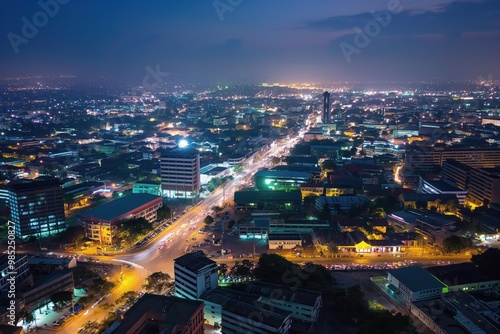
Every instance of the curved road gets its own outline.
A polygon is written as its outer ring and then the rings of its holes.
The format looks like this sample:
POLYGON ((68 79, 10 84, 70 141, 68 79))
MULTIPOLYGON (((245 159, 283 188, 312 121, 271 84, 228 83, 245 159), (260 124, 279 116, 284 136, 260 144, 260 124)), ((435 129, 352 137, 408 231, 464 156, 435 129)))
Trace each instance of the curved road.
POLYGON ((203 220, 206 215, 210 214, 211 208, 215 206, 223 206, 223 202, 232 197, 239 184, 245 182, 251 177, 261 168, 266 167, 269 163, 269 157, 276 156, 282 156, 300 140, 298 136, 287 141, 287 145, 275 145, 261 155, 258 161, 254 161, 253 156, 246 163, 247 167, 232 180, 228 181, 223 188, 219 188, 212 193, 183 215, 171 225, 159 233, 157 237, 143 248, 131 251, 126 254, 101 257, 102 260, 122 260, 142 266, 147 270, 151 272, 161 271, 170 274, 173 278, 173 260, 186 252, 188 246, 199 241, 192 241, 191 237, 198 235, 196 231, 204 225, 203 220))

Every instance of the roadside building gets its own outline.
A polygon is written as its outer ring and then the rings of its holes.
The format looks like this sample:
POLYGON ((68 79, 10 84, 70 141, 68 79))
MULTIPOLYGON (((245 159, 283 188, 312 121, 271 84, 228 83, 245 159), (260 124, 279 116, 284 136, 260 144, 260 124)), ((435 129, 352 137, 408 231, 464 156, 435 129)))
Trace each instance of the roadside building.
POLYGON ((18 295, 26 309, 31 310, 37 309, 51 302, 51 296, 58 292, 65 291, 73 293, 74 289, 74 285, 73 272, 70 270, 58 270, 48 274, 38 275, 34 277, 34 285, 30 289, 19 291, 18 295))
POLYGON ((284 311, 278 308, 271 308, 267 305, 256 301, 251 304, 243 301, 235 300, 230 299, 223 305, 222 314, 222 326, 224 334, 243 334, 270 333, 285 334, 289 332, 292 323, 291 312, 284 311))
POLYGON ((303 240, 301 235, 296 233, 270 233, 268 237, 268 241, 269 249, 292 249, 296 247, 302 247, 302 240, 303 240))
POLYGON ((105 189, 105 183, 92 181, 89 181, 65 187, 63 187, 65 209, 69 210, 78 207, 82 207, 86 206, 94 194, 105 189))
POLYGON ((466 262, 464 263, 454 264, 442 266, 429 267, 425 269, 448 286, 449 291, 475 291, 491 289, 497 289, 500 285, 500 280, 488 277, 475 265, 471 262, 466 262))
POLYGON ((235 191, 234 195, 235 209, 238 211, 270 211, 279 212, 283 214, 289 214, 301 212, 302 208, 302 199, 301 192, 297 190, 290 191, 235 191))
MULTIPOLYGON (((463 204, 467 195, 468 191, 466 190, 462 190, 443 181, 428 180, 423 178, 420 175, 419 181, 419 185, 418 192, 424 194, 445 194, 455 196, 460 204, 463 204)), ((447 202, 442 202, 438 204, 446 204, 447 202)), ((449 199, 453 201, 453 198, 449 199)))
POLYGON ((442 295, 448 292, 448 287, 443 283, 423 268, 416 266, 412 266, 408 267, 402 268, 387 271, 387 280, 390 284, 389 288, 394 291, 397 291, 404 301, 413 302, 440 297, 442 295))
POLYGON ((149 194, 157 196, 162 196, 162 191, 161 184, 160 182, 148 181, 138 181, 133 184, 132 191, 132 193, 136 194, 143 193, 149 194))
POLYGON ((302 184, 305 184, 310 182, 312 178, 312 174, 301 172, 283 171, 263 170, 255 173, 254 177, 256 188, 259 190, 299 190, 302 184))
POLYGON ((108 333, 125 334, 141 334, 154 333, 177 334, 204 334, 204 303, 200 301, 150 294, 146 293, 125 313, 116 328, 108 333))
POLYGON ((314 322, 318 319, 322 304, 322 300, 321 293, 312 290, 297 288, 293 288, 286 286, 262 282, 252 282, 247 285, 246 290, 247 293, 259 296, 258 301, 283 310, 291 312, 292 318, 308 322, 314 322))
POLYGON ((112 201, 95 208, 82 213, 79 218, 85 230, 87 238, 95 241, 99 244, 106 245, 112 245, 112 238, 117 234, 117 227, 120 222, 126 220, 140 218, 144 218, 151 222, 155 221, 157 217, 157 211, 162 205, 162 197, 144 193, 138 193, 125 196, 112 201))

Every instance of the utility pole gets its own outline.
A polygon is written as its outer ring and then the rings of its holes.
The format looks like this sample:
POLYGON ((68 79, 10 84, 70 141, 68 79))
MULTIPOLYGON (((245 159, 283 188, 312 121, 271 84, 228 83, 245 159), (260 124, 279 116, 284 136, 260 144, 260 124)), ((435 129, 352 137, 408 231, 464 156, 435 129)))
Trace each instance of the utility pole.
POLYGON ((224 257, 223 241, 224 235, 224 220, 222 220, 222 229, 221 244, 221 259, 225 258, 224 257))
POLYGON ((255 239, 255 234, 254 232, 253 241, 253 258, 255 258, 255 246, 256 248, 255 239))

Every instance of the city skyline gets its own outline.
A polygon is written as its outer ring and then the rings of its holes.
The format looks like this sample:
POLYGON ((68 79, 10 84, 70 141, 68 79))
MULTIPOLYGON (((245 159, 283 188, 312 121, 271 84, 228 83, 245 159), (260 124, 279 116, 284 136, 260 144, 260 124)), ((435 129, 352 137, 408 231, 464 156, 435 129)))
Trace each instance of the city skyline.
POLYGON ((500 24, 495 18, 500 6, 492 0, 472 0, 468 1, 434 0, 414 2, 402 0, 339 2, 321 1, 305 4, 300 1, 221 1, 192 2, 154 1, 144 5, 127 2, 78 2, 55 0, 36 3, 3 3, 0 29, 4 37, 0 43, 1 76, 70 74, 98 80, 104 76, 125 84, 140 84, 148 73, 172 74, 167 80, 202 82, 223 80, 233 82, 357 81, 361 82, 400 81, 404 82, 497 79, 500 75, 495 65, 495 54, 499 52, 500 24))

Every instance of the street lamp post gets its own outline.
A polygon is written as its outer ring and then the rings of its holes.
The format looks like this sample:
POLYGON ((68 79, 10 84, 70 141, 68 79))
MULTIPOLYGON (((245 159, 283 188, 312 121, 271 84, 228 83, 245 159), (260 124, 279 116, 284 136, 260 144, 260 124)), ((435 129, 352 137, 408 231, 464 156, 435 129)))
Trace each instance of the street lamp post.
POLYGON ((223 241, 224 235, 224 220, 222 220, 222 227, 221 244, 221 259, 225 258, 224 257, 223 241))

